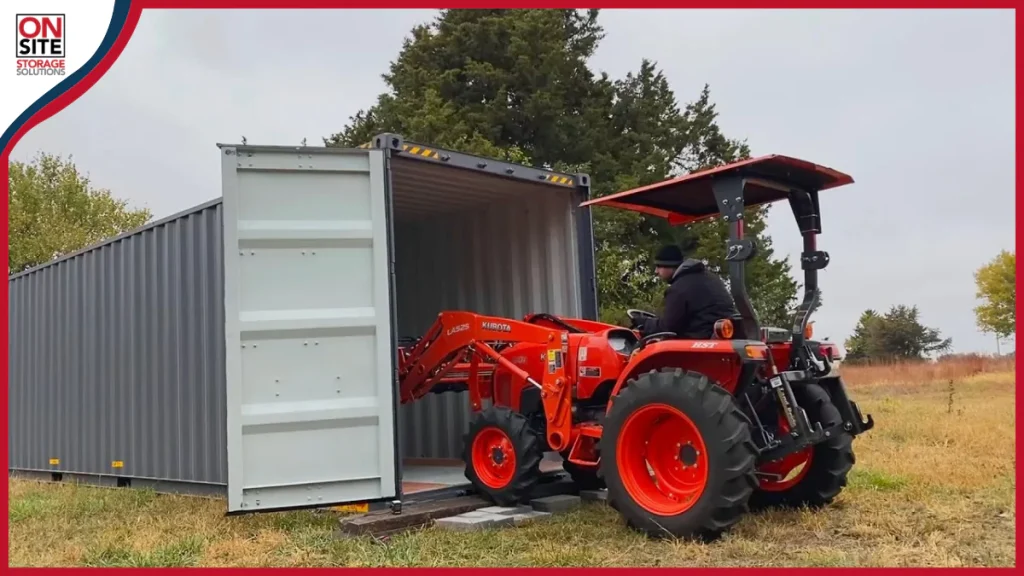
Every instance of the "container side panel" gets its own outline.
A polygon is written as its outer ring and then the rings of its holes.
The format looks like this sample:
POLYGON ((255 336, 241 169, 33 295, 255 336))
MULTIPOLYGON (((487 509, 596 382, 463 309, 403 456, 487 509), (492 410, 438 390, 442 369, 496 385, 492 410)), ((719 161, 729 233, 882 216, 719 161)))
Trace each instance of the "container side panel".
MULTIPOLYGON (((531 192, 450 214, 440 214, 401 222, 402 212, 398 212, 400 224, 396 229, 396 279, 399 337, 420 337, 442 310, 464 310, 504 317, 520 318, 529 313, 544 312, 572 316, 581 315, 574 241, 575 227, 572 190, 545 190, 538 193, 531 192)), ((406 458, 461 458, 463 435, 468 428, 470 416, 467 393, 430 394, 419 401, 400 407, 402 456, 406 458)), ((410 203, 406 198, 396 198, 396 202, 410 203)))
POLYGON ((228 479, 224 433, 223 324, 221 265, 221 205, 212 204, 10 280, 9 469, 180 482, 192 485, 225 484, 228 479))
POLYGON ((223 150, 227 422, 229 469, 229 511, 258 511, 395 497, 393 393, 394 358, 391 346, 390 290, 383 152, 289 154, 278 151, 227 148, 223 150))

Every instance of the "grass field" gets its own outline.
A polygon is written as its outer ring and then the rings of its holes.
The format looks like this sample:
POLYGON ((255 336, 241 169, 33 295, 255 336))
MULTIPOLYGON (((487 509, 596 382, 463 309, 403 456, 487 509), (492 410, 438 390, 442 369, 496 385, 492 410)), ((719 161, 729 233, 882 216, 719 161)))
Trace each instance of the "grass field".
POLYGON ((454 534, 431 528, 395 537, 387 545, 368 540, 336 540, 331 533, 338 516, 325 512, 284 513, 225 519, 223 501, 162 495, 129 489, 107 489, 9 479, 9 537, 11 566, 467 566, 847 566, 1014 566, 1015 549, 1015 375, 1012 364, 963 359, 938 365, 856 368, 843 369, 856 399, 876 418, 876 428, 855 442, 858 461, 846 490, 832 507, 815 513, 796 511, 752 514, 724 539, 708 545, 645 539, 622 526, 616 514, 604 505, 591 505, 564 517, 530 526, 472 534, 454 534))

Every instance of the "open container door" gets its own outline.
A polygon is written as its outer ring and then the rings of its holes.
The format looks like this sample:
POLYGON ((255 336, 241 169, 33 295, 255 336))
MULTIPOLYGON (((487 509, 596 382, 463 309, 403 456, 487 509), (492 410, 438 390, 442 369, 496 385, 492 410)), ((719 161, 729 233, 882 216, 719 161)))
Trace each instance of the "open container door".
POLYGON ((247 512, 384 500, 399 496, 396 450, 396 420, 390 220, 384 151, 220 145, 223 173, 223 217, 227 414, 228 512, 247 512))

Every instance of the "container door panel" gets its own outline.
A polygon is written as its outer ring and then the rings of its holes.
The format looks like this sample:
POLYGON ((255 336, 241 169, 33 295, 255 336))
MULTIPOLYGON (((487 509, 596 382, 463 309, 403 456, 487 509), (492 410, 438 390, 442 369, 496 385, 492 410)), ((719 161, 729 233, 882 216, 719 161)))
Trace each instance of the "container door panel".
POLYGON ((299 150, 253 147, 222 147, 228 464, 229 512, 244 512, 378 500, 396 497, 395 411, 389 228, 383 152, 376 150, 299 150))

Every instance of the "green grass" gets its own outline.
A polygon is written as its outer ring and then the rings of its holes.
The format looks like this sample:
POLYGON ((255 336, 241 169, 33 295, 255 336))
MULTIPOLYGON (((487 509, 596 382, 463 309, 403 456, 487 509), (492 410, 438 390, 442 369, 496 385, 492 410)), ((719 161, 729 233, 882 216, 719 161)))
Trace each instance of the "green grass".
POLYGON ((466 534, 429 528, 398 535, 383 543, 367 538, 337 538, 333 532, 339 516, 330 512, 294 512, 225 518, 223 501, 124 489, 104 489, 71 484, 9 479, 10 562, 14 566, 627 566, 1013 566, 1015 551, 1014 534, 1015 506, 1014 373, 989 373, 957 379, 951 407, 948 381, 888 383, 855 385, 853 393, 865 409, 876 415, 877 427, 854 443, 858 461, 847 488, 832 506, 820 511, 772 511, 748 516, 723 540, 709 544, 650 540, 625 527, 613 509, 597 504, 533 525, 466 534))
POLYGON ((197 536, 189 536, 182 539, 144 551, 137 550, 125 544, 115 544, 96 549, 90 549, 81 560, 82 565, 89 567, 185 567, 198 565, 205 546, 205 540, 197 536))
POLYGON ((855 489, 859 488, 868 491, 878 491, 887 492, 898 491, 906 487, 910 482, 907 478, 897 475, 878 470, 862 469, 854 469, 848 477, 850 487, 855 489))

